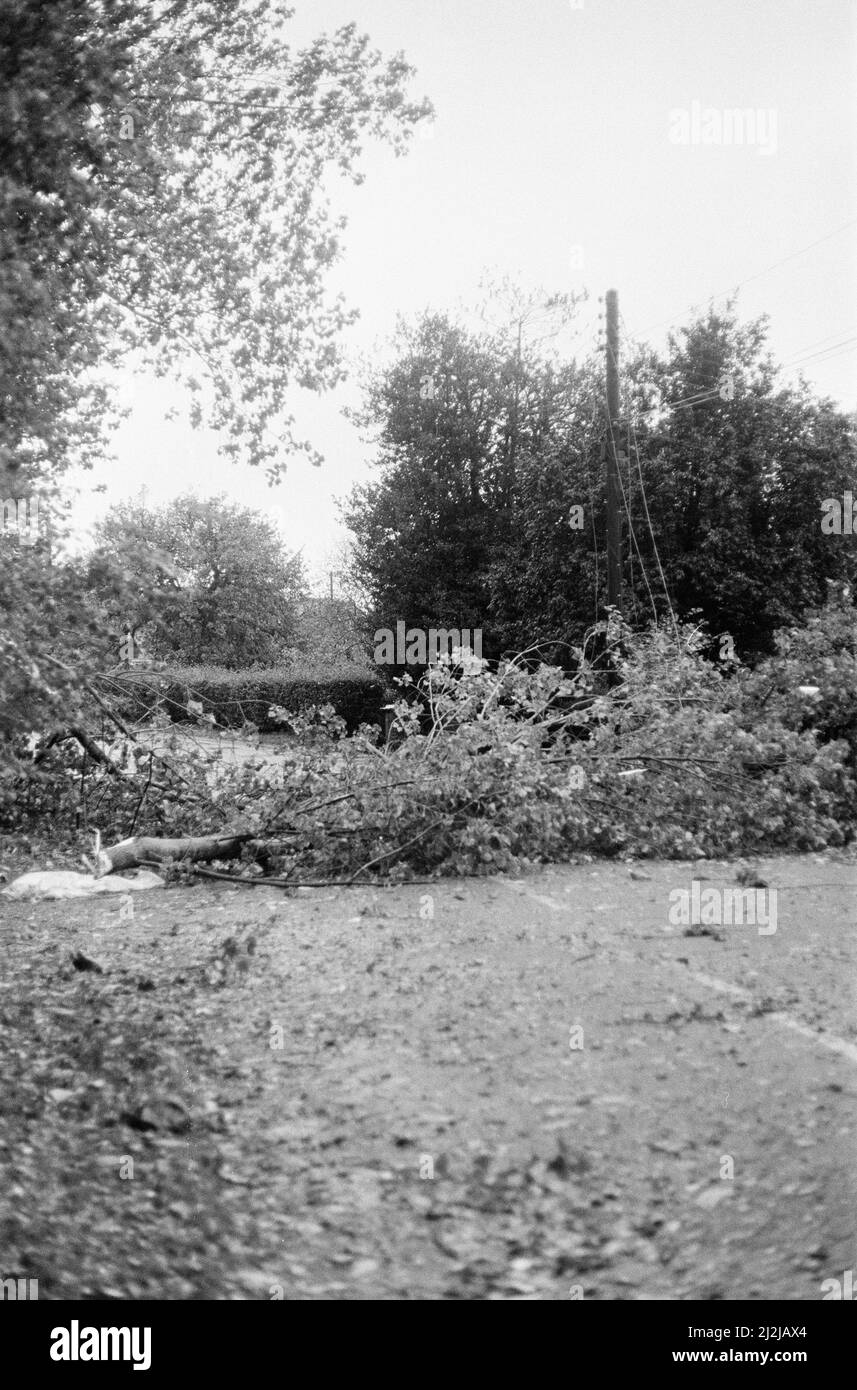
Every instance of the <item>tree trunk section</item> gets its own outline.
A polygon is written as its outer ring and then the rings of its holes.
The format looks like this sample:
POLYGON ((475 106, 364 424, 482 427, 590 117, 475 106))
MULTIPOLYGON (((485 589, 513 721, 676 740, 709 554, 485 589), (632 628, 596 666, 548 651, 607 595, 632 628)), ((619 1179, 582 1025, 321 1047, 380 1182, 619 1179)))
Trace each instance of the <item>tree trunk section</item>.
POLYGON ((219 859, 233 859, 239 857, 244 847, 252 841, 253 837, 247 833, 229 836, 212 836, 165 839, 145 837, 133 837, 101 851, 99 858, 99 872, 107 873, 173 860, 188 860, 196 862, 204 862, 219 859))

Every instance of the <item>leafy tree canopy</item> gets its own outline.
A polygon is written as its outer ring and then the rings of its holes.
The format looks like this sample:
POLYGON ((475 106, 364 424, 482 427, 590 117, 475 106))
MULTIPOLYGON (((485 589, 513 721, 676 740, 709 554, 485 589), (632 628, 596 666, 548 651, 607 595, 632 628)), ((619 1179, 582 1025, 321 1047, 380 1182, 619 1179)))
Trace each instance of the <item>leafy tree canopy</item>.
POLYGON ((235 505, 222 496, 204 500, 187 495, 156 511, 131 502, 114 507, 98 528, 101 548, 91 564, 94 578, 108 559, 123 569, 127 583, 136 588, 136 599, 120 614, 112 604, 112 620, 123 644, 132 635, 123 659, 132 660, 138 647, 154 657, 191 665, 214 664, 235 669, 276 663, 294 640, 304 584, 301 557, 287 555, 272 524, 251 510, 235 505))
MULTIPOLYGON (((414 326, 399 325, 397 359, 370 379, 359 424, 375 433, 380 479, 354 490, 343 511, 354 540, 354 573, 371 598, 377 622, 389 627, 401 618, 416 626, 481 627, 490 599, 488 575, 492 557, 504 547, 511 533, 522 460, 544 448, 573 412, 575 368, 556 366, 522 332, 536 305, 513 305, 514 318, 478 336, 442 314, 425 314, 414 326)), ((542 306, 542 313, 569 317, 574 301, 551 300, 542 306)))
MULTIPOLYGON (((520 348, 495 334, 471 335, 443 316, 427 316, 400 334, 398 358, 369 384, 364 423, 375 424, 380 480, 353 492, 344 514, 355 539, 355 572, 387 626, 397 617, 418 625, 485 626, 485 653, 542 645, 563 661, 604 607, 606 582, 604 489, 606 434, 602 360, 563 364, 534 346, 520 348)), ((744 652, 770 650, 773 632, 825 600, 828 582, 857 578, 857 559, 849 537, 821 533, 821 503, 854 485, 854 424, 829 401, 816 399, 805 383, 784 388, 766 346, 766 321, 742 324, 731 307, 703 315, 671 339, 664 354, 636 345, 623 354, 619 445, 623 524, 623 583, 626 614, 638 627, 653 617, 701 615, 713 633, 729 633, 744 652)))
MULTIPOLYGON (((400 54, 387 59, 351 24, 298 49, 287 40, 292 7, 251 0, 4 0, 0 7, 0 503, 45 495, 71 466, 89 467, 103 456, 116 417, 110 388, 118 365, 130 362, 184 380, 194 395, 193 419, 214 427, 226 456, 264 467, 273 481, 293 453, 311 448, 296 439, 288 402, 294 386, 325 389, 342 375, 337 336, 351 313, 326 287, 327 272, 339 253, 343 223, 331 214, 328 198, 331 176, 361 181, 360 158, 367 139, 386 141, 399 154, 429 106, 408 96, 412 71, 400 54)), ((87 681, 116 654, 93 592, 120 617, 141 601, 140 573, 102 557, 94 570, 59 560, 44 535, 33 546, 3 529, 0 547, 0 769, 15 762, 23 738, 54 718, 76 719, 93 704, 87 681)), ((286 618, 276 606, 270 615, 280 641, 286 618)), ((229 630, 234 660, 248 640, 229 630)))
POLYGON ((331 215, 324 181, 331 170, 359 182, 363 141, 378 137, 402 152, 413 127, 431 109, 405 95, 411 71, 401 54, 386 61, 351 24, 298 50, 287 42, 290 9, 261 0, 182 0, 145 6, 118 0, 5 0, 0 17, 0 442, 7 466, 29 462, 53 473, 72 462, 90 463, 103 447, 104 377, 95 373, 130 353, 159 372, 180 373, 194 394, 194 416, 218 430, 226 456, 264 466, 275 479, 294 450, 313 451, 295 439, 288 401, 292 387, 327 389, 342 376, 337 337, 351 314, 326 288, 326 274, 339 252, 343 221, 331 215))

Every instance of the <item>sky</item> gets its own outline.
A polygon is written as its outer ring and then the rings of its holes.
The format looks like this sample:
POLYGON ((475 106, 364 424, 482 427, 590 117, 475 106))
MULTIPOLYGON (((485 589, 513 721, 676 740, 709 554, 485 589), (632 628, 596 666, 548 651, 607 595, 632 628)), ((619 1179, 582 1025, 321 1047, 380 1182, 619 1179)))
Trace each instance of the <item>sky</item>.
MULTIPOLYGON (((330 280, 360 312, 360 321, 342 337, 349 362, 384 353, 398 317, 475 303, 484 274, 508 275, 526 287, 590 293, 579 320, 579 352, 594 349, 605 289, 618 290, 623 333, 659 344, 713 296, 719 302, 738 285, 741 317, 768 313, 774 357, 850 411, 857 405, 857 0, 525 0, 298 0, 286 34, 295 48, 354 20, 386 55, 402 50, 418 72, 411 93, 431 98, 437 114, 401 159, 382 146, 366 148, 363 186, 335 185, 333 208, 349 217, 341 257, 330 280), (754 114, 736 131, 723 114, 734 109, 754 114)), ((116 461, 89 475, 77 509, 81 525, 145 484, 147 503, 161 506, 187 490, 205 497, 220 492, 275 519, 288 548, 301 551, 317 584, 336 568, 343 533, 334 501, 371 476, 371 450, 341 412, 360 398, 356 378, 332 394, 296 398, 298 425, 326 457, 320 470, 296 459, 274 490, 258 471, 218 459, 216 437, 163 414, 181 401, 171 383, 128 374, 119 388, 132 413, 113 439, 116 461)))

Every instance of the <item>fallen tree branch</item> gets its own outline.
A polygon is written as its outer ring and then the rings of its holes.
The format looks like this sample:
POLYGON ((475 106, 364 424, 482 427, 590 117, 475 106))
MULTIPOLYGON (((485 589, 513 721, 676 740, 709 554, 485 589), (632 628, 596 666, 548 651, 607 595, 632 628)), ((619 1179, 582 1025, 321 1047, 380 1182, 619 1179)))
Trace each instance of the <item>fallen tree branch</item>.
POLYGON ((706 764, 721 767, 729 767, 723 761, 711 758, 702 758, 691 755, 647 755, 643 754, 623 755, 612 753, 604 753, 597 756, 612 757, 620 761, 651 761, 706 764))
MULTIPOLYGON (((145 745, 141 740, 110 707, 94 688, 91 682, 86 681, 83 688, 96 702, 100 708, 123 734, 132 742, 144 748, 164 766, 168 772, 189 786, 189 780, 175 768, 170 761, 145 745)), ((89 749, 85 743, 83 745, 94 759, 111 767, 122 776, 127 775, 93 744, 89 749)), ((43 652, 42 659, 49 661, 68 675, 73 677, 75 673, 67 664, 43 652)), ((34 759, 34 763, 40 762, 52 745, 60 739, 52 735, 44 747, 34 759)), ((152 787, 158 790, 167 790, 160 784, 152 783, 152 787)), ((78 737, 77 727, 70 731, 73 736, 78 737)))
POLYGON ((288 888, 341 886, 346 887, 362 887, 373 886, 398 887, 413 884, 423 885, 430 884, 437 884, 438 879, 411 879, 398 881, 394 883, 389 881, 365 880, 359 884, 352 879, 344 880, 306 881, 263 876, 249 877, 197 867, 193 871, 200 876, 237 883, 246 886, 272 886, 288 888))
POLYGON ((287 816, 307 815, 349 799, 375 792, 379 792, 413 784, 414 779, 407 779, 402 781, 375 785, 371 784, 318 802, 294 806, 287 806, 265 825, 261 834, 283 833, 275 830, 278 821, 287 816))
MULTIPOLYGON (((450 818, 450 813, 445 813, 418 832, 408 840, 377 856, 358 868, 353 876, 352 881, 365 871, 383 860, 401 853, 450 818)), ((480 798, 472 797, 460 807, 452 815, 458 814, 468 807, 473 805, 480 798)))
POLYGON ((202 862, 218 859, 231 859, 239 857, 244 848, 256 841, 256 836, 248 833, 223 836, 186 837, 173 839, 161 839, 150 837, 132 837, 100 851, 99 868, 101 874, 176 860, 202 862))
POLYGON ((104 766, 116 776, 124 777, 125 773, 97 744, 84 728, 77 725, 70 725, 54 730, 47 738, 43 748, 38 751, 33 759, 34 766, 44 760, 49 750, 56 744, 73 738, 81 745, 93 761, 104 766))
POLYGON ((91 684, 87 682, 84 687, 86 691, 95 700, 99 707, 124 735, 133 742, 139 742, 137 736, 128 728, 124 722, 110 707, 107 703, 98 693, 91 684))

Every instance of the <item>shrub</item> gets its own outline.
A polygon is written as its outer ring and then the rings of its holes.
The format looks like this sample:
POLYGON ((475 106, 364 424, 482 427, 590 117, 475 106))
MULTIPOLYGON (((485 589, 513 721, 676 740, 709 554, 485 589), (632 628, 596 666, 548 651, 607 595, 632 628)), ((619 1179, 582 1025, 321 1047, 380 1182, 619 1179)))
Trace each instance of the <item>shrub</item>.
POLYGON ((833 592, 825 608, 810 610, 804 626, 781 630, 775 637, 776 654, 760 663, 747 683, 747 697, 756 706, 779 718, 786 727, 799 732, 814 730, 821 744, 842 740, 848 745, 848 765, 857 772, 857 616, 848 589, 833 587, 833 592))
POLYGON ((280 872, 291 878, 348 876, 364 871, 400 879, 410 876, 509 870, 582 855, 688 857, 820 848, 852 840, 857 812, 857 784, 843 740, 822 741, 814 729, 791 728, 757 696, 751 679, 736 679, 704 656, 708 638, 699 630, 687 627, 635 635, 623 629, 613 634, 621 684, 564 717, 556 712, 595 683, 585 658, 572 681, 558 668, 505 661, 493 672, 482 662, 464 669, 434 668, 418 682, 419 702, 407 699, 412 683, 404 677, 395 710, 402 741, 378 749, 376 729, 337 743, 338 720, 326 716, 313 726, 315 738, 288 744, 277 777, 262 767, 245 768, 231 790, 242 828, 265 838, 288 834, 278 851, 280 872), (589 721, 590 737, 583 743, 572 737, 582 718, 589 721))
POLYGON ((111 693, 123 718, 135 720, 145 718, 161 706, 173 722, 184 722, 200 715, 211 716, 218 726, 235 729, 253 725, 261 732, 279 731, 288 726, 269 712, 276 706, 297 712, 329 704, 344 721, 348 732, 353 732, 361 723, 381 725, 385 693, 383 683, 372 673, 347 667, 305 677, 279 667, 237 672, 215 667, 179 667, 161 671, 123 673, 109 677, 111 693))
MULTIPOLYGON (((68 803, 84 785, 91 819, 122 834, 239 832, 267 841, 267 864, 290 881, 382 876, 394 882, 416 876, 512 870, 581 856, 626 855, 684 858, 815 849, 852 842, 857 822, 857 778, 847 734, 854 687, 848 616, 830 607, 805 634, 792 634, 790 654, 773 657, 750 675, 706 659, 707 635, 688 626, 636 635, 620 627, 606 633, 621 682, 601 694, 584 649, 573 680, 559 668, 507 660, 491 671, 485 661, 430 669, 417 685, 420 700, 408 700, 414 683, 403 677, 394 711, 402 739, 382 743, 377 724, 364 723, 346 739, 346 721, 312 684, 315 709, 290 716, 293 737, 264 759, 238 767, 207 758, 167 728, 172 747, 153 773, 144 753, 134 754, 139 767, 123 777, 83 764, 80 754, 64 752, 68 803), (824 728, 807 724, 806 698, 788 684, 804 675, 809 655, 818 678, 824 728), (578 740, 581 720, 588 724, 589 738, 578 740)), ((301 691, 262 671, 223 681, 195 673, 195 684, 172 681, 185 715, 205 719, 203 695, 218 714, 279 727, 282 711, 301 691)), ((372 694, 377 716, 380 688, 372 694)))

